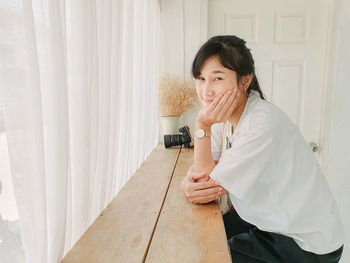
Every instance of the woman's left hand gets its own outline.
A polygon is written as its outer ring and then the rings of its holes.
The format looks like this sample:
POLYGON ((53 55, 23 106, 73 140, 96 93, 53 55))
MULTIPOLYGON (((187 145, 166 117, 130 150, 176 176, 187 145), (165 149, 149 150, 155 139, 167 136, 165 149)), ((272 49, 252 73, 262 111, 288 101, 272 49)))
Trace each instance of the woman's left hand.
POLYGON ((208 127, 212 126, 215 123, 223 122, 227 121, 229 117, 230 117, 237 106, 240 94, 237 90, 237 87, 232 91, 230 90, 223 95, 216 97, 213 101, 208 107, 202 108, 199 112, 197 117, 197 121, 208 127))
MULTIPOLYGON (((216 182, 212 180, 209 176, 204 173, 200 173, 198 176, 194 176, 193 179, 194 179, 196 183, 205 182, 216 182)), ((220 197, 229 192, 224 188, 221 186, 222 189, 220 195, 219 195, 220 197)))

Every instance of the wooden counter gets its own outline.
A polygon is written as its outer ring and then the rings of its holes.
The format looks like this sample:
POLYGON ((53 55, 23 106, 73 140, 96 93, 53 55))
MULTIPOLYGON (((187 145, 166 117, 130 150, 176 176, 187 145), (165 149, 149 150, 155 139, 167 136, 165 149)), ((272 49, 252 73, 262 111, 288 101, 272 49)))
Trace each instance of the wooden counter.
POLYGON ((214 202, 203 205, 194 205, 187 201, 180 188, 180 182, 193 162, 193 149, 187 149, 176 147, 165 149, 163 145, 158 145, 130 180, 89 228, 62 261, 65 263, 82 262, 86 263, 137 262, 231 262, 224 226, 218 203, 214 202))

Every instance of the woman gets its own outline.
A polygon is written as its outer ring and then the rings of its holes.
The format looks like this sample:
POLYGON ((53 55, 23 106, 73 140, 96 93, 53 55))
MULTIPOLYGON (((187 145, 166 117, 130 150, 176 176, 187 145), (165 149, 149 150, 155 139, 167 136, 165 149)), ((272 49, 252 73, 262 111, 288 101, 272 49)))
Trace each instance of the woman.
POLYGON ((298 129, 280 109, 265 100, 255 74, 254 61, 245 41, 235 36, 217 36, 208 40, 200 49, 196 55, 192 67, 192 73, 196 81, 196 91, 204 107, 199 111, 196 121, 194 157, 194 164, 189 170, 181 185, 183 191, 192 203, 205 203, 228 196, 228 204, 233 204, 231 209, 223 209, 226 232, 233 262, 338 262, 341 256, 343 247, 343 228, 334 199, 320 167, 311 150, 298 129))

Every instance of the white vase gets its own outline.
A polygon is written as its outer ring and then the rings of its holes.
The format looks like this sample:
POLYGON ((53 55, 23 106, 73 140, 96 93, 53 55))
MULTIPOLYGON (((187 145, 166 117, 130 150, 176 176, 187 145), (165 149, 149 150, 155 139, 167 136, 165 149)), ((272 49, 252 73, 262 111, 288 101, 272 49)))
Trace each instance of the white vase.
POLYGON ((162 127, 163 135, 170 135, 179 134, 179 117, 161 117, 162 127))

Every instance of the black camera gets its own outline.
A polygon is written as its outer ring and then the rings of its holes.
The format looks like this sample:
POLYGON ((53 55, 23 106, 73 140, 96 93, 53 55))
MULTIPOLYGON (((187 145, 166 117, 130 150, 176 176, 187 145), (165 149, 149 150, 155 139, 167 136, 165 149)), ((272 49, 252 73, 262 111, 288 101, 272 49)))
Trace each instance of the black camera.
POLYGON ((186 148, 190 148, 190 143, 192 142, 192 138, 191 136, 189 127, 187 125, 185 126, 180 128, 179 130, 180 134, 174 135, 164 135, 164 140, 165 148, 169 148, 170 147, 184 144, 185 149, 186 148))

